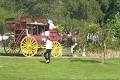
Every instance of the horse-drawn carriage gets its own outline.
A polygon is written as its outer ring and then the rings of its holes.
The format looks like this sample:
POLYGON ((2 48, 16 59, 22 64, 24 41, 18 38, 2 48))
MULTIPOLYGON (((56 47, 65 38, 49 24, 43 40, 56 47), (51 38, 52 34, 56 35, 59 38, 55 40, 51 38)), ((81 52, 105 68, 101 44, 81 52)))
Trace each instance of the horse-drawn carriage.
POLYGON ((39 49, 41 49, 45 48, 44 44, 46 40, 46 36, 47 37, 49 36, 53 42, 53 46, 52 55, 54 57, 59 57, 57 56, 61 55, 62 49, 62 47, 60 43, 58 42, 60 38, 58 30, 55 27, 51 28, 50 27, 50 26, 54 26, 50 20, 48 22, 47 19, 45 17, 41 16, 37 16, 33 18, 34 17, 28 16, 21 16, 23 17, 19 17, 21 18, 17 20, 14 18, 9 18, 5 20, 4 34, 3 36, 7 38, 3 40, 3 44, 6 55, 7 54, 13 53, 14 54, 22 53, 24 56, 29 57, 33 56, 37 53, 39 49))

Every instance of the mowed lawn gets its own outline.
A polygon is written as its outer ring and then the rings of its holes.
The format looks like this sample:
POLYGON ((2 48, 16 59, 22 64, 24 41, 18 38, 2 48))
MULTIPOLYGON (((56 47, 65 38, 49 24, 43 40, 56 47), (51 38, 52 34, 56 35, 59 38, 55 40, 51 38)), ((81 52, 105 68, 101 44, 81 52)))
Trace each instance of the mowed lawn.
POLYGON ((42 61, 44 61, 44 58, 38 58, 40 57, 34 58, 28 58, 22 57, 24 58, 18 57, 0 57, 0 80, 120 80, 120 60, 119 58, 115 59, 110 59, 106 60, 106 64, 102 64, 99 59, 93 59, 69 58, 66 59, 62 58, 52 58, 52 60, 50 64, 46 64, 42 61))

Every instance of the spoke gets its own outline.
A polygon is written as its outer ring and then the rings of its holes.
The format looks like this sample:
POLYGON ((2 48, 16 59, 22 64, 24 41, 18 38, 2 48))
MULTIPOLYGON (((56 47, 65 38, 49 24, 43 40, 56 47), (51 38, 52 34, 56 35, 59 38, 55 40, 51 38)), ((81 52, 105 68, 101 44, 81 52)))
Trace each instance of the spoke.
POLYGON ((24 40, 22 44, 26 44, 28 43, 24 40))
POLYGON ((52 53, 53 57, 58 57, 61 53, 61 44, 58 42, 53 42, 53 48, 52 53))
POLYGON ((26 48, 26 46, 21 46, 21 48, 26 48))
POLYGON ((37 51, 38 46, 36 45, 38 45, 36 39, 35 41, 34 37, 29 36, 31 37, 26 37, 22 40, 21 44, 21 48, 23 55, 27 56, 28 57, 34 56, 37 51), (25 43, 27 44, 24 44, 25 43), (26 51, 23 51, 24 50, 26 51))

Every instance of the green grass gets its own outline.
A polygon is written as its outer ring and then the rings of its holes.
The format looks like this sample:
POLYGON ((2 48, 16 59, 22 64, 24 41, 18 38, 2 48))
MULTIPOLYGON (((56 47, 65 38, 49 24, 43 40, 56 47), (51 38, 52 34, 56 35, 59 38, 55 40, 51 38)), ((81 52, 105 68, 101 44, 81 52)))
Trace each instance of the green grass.
POLYGON ((100 60, 84 59, 79 59, 81 58, 75 59, 70 58, 68 59, 61 59, 63 58, 52 59, 50 64, 46 64, 41 61, 44 61, 44 58, 28 58, 4 57, 0 57, 0 80, 120 80, 120 63, 120 59, 111 59, 107 60, 107 63, 105 64, 100 63, 100 60))

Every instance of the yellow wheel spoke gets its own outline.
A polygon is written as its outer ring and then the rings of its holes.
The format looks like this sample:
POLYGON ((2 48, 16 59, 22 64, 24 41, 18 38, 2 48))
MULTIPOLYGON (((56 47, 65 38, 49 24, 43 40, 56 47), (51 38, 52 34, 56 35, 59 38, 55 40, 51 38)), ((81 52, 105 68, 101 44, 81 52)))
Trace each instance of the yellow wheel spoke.
POLYGON ((52 55, 53 57, 57 57, 61 55, 62 53, 62 47, 60 43, 58 42, 53 42, 53 46, 52 55))
POLYGON ((30 36, 29 37, 27 36, 22 39, 20 47, 21 47, 21 50, 24 56, 29 57, 34 56, 37 52, 38 46, 37 42, 34 37, 30 36))

